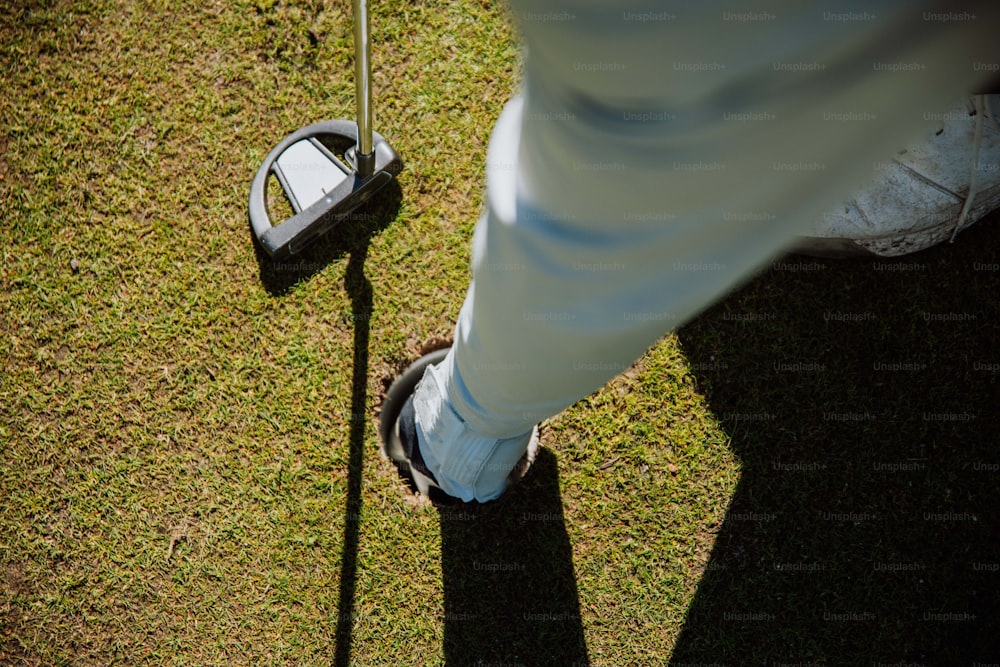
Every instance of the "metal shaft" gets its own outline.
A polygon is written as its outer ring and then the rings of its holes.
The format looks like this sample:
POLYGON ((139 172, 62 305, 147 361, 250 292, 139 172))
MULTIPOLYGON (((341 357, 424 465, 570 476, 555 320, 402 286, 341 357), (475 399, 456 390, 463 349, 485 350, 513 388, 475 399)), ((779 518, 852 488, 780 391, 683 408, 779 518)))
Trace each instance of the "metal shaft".
POLYGON ((355 51, 355 76, 358 140, 356 151, 357 170, 362 177, 371 176, 374 166, 372 105, 370 79, 370 39, 367 0, 353 0, 353 20, 355 51))

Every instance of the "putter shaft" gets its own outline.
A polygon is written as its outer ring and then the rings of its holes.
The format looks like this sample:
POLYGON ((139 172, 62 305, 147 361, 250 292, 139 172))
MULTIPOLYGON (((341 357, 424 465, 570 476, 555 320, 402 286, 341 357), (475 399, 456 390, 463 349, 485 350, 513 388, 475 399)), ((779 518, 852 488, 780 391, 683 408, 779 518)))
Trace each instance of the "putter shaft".
POLYGON ((362 178, 371 175, 374 166, 373 143, 373 120, 370 78, 370 37, 367 0, 353 0, 355 56, 355 77, 358 136, 358 142, 356 150, 357 169, 362 178))

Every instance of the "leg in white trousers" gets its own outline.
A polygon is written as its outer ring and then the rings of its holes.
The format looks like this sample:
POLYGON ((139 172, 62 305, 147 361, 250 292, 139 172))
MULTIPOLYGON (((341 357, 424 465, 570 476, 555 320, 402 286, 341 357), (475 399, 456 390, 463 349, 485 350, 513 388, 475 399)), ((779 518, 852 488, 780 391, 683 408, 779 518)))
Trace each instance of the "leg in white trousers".
POLYGON ((504 491, 506 476, 525 450, 533 426, 602 386, 633 363, 652 343, 739 284, 785 249, 796 233, 871 176, 873 162, 886 159, 937 113, 984 78, 974 63, 997 61, 994 17, 970 8, 964 17, 909 3, 866 3, 834 13, 799 6, 810 3, 776 2, 767 10, 748 12, 717 3, 545 2, 518 0, 511 3, 527 47, 522 95, 507 106, 493 132, 488 152, 486 206, 473 238, 473 278, 455 330, 455 342, 446 360, 426 373, 414 396, 421 452, 444 491, 465 500, 491 501, 504 491))

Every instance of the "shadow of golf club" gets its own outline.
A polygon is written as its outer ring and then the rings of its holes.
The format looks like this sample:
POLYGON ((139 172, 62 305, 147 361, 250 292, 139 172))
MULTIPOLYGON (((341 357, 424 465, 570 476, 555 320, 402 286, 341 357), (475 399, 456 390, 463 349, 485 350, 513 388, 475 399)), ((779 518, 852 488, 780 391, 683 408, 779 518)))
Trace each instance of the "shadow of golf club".
POLYGON ((672 657, 672 664, 853 664, 962 665, 995 663, 1000 655, 1000 549, 998 545, 1000 390, 1000 227, 981 223, 952 246, 945 245, 893 262, 861 260, 842 262, 791 256, 774 263, 770 271, 681 330, 678 335, 695 375, 742 464, 742 477, 717 538, 672 657))
POLYGON ((589 664, 580 613, 571 547, 564 523, 556 460, 552 453, 542 448, 528 475, 499 502, 470 508, 462 505, 440 508, 440 515, 444 596, 444 652, 447 665, 514 665, 583 666, 589 664))
MULTIPOLYGON (((361 496, 365 435, 365 420, 353 418, 350 424, 347 491, 341 565, 336 640, 335 665, 345 667, 350 664, 357 572, 357 557, 359 542, 359 520, 361 513, 361 496)), ((372 287, 364 272, 364 265, 367 254, 368 246, 367 239, 363 246, 355 248, 351 253, 344 281, 351 300, 352 314, 355 325, 353 360, 351 415, 363 415, 367 413, 367 389, 370 324, 372 312, 372 287)))
MULTIPOLYGON (((370 240, 396 218, 402 199, 400 186, 393 180, 382 190, 377 198, 357 210, 348 221, 335 228, 326 236, 294 259, 274 263, 255 242, 262 283, 271 295, 280 297, 346 254, 349 258, 344 277, 344 285, 351 302, 351 318, 354 324, 351 388, 351 415, 364 415, 368 413, 367 402, 370 326, 373 304, 373 289, 364 271, 370 240)), ((334 662, 339 667, 347 667, 350 663, 355 607, 359 537, 359 524, 362 508, 362 474, 364 459, 366 419, 353 418, 350 422, 347 484, 345 505, 334 662)))

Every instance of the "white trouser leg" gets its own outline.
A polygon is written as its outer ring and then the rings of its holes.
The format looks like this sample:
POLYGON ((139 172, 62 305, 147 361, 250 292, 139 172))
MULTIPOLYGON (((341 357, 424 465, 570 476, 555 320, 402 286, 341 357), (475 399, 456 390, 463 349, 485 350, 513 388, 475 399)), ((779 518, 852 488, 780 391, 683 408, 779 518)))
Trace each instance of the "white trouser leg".
POLYGON ((880 14, 863 22, 786 2, 757 18, 721 5, 679 4, 679 9, 623 10, 620 3, 519 2, 512 3, 528 45, 523 96, 508 104, 491 137, 487 163, 487 203, 473 238, 473 278, 455 330, 455 345, 442 365, 428 370, 415 395, 419 443, 426 462, 446 492, 466 500, 491 500, 503 492, 508 472, 525 450, 532 426, 592 392, 625 369, 654 342, 746 279, 784 248, 800 230, 871 175, 873 161, 883 160, 921 128, 927 112, 940 111, 983 76, 971 63, 990 56, 973 45, 994 43, 987 24, 937 21, 922 8, 867 4, 854 11, 880 14))

